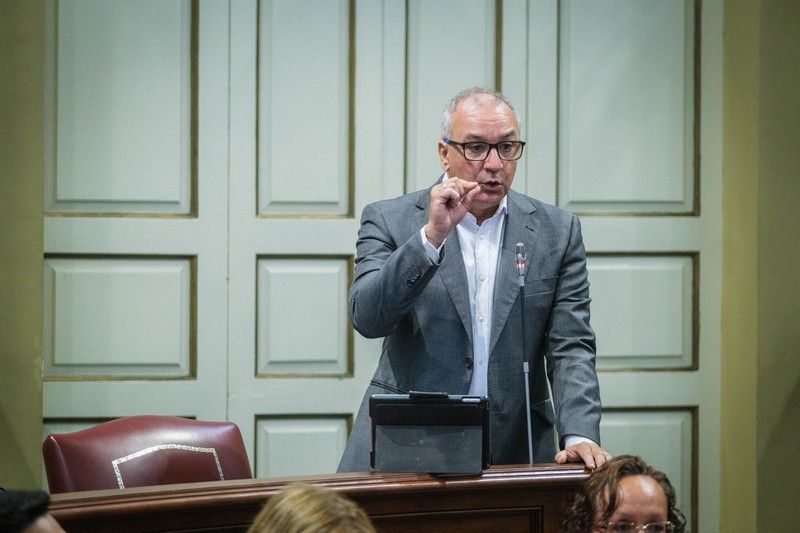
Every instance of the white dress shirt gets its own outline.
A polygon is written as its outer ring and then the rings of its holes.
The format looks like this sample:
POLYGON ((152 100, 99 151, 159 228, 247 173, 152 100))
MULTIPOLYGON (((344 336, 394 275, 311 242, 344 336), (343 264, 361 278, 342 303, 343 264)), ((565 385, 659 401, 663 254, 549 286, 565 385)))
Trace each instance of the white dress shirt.
POLYGON ((475 217, 469 212, 456 227, 468 281, 473 336, 473 374, 469 394, 479 396, 488 396, 488 382, 489 344, 491 335, 495 280, 497 271, 497 266, 506 214, 506 199, 504 198, 494 215, 479 225, 475 217))

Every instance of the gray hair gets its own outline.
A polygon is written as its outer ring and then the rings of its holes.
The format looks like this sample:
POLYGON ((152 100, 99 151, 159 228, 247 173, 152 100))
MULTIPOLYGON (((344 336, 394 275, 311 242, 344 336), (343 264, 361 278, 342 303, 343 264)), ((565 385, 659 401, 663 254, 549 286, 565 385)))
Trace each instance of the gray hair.
POLYGON ((470 98, 480 95, 488 95, 494 97, 498 103, 502 102, 511 110, 516 120, 518 129, 520 125, 520 120, 518 112, 508 99, 507 97, 494 90, 482 87, 473 87, 468 89, 463 90, 454 96, 442 109, 441 128, 442 137, 450 137, 452 134, 452 116, 455 110, 461 102, 470 98))

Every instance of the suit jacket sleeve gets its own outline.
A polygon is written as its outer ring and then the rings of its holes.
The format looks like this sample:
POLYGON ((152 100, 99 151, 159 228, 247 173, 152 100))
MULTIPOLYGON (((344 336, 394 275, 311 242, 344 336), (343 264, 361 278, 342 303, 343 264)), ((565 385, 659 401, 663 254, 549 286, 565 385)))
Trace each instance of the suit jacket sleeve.
POLYGON ((600 399, 598 382, 595 366, 595 335, 589 323, 590 315, 589 286, 585 252, 578 218, 573 214, 568 245, 561 263, 551 312, 546 355, 560 434, 573 434, 590 438, 599 444, 600 399))
POLYGON ((392 224, 387 223, 385 211, 400 207, 396 201, 368 205, 363 212, 357 244, 357 254, 355 262, 355 276, 349 292, 349 303, 352 322, 356 330, 367 338, 383 337, 391 333, 395 325, 409 310, 437 270, 439 263, 432 262, 426 252, 418 232, 420 227, 398 219, 392 224))

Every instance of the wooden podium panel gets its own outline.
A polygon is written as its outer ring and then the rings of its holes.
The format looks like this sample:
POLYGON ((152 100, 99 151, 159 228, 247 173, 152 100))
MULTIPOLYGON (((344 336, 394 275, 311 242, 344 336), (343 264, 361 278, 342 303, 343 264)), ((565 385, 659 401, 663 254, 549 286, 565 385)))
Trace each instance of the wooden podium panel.
POLYGON ((56 494, 52 496, 50 510, 66 531, 113 531, 117 533, 132 531, 244 531, 269 497, 291 483, 302 482, 319 485, 344 494, 361 505, 380 532, 402 532, 424 530, 442 532, 475 532, 500 531, 504 533, 527 532, 557 533, 571 496, 588 473, 579 465, 494 466, 478 476, 438 477, 422 474, 353 473, 322 476, 239 480, 56 494))

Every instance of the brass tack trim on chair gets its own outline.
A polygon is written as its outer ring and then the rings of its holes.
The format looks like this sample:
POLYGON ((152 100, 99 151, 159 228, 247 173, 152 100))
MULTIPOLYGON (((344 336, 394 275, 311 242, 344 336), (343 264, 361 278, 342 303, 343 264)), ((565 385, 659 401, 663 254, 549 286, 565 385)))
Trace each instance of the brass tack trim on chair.
POLYGON ((120 490, 125 488, 121 473, 119 469, 119 464, 124 463, 130 460, 158 451, 170 449, 174 449, 194 452, 209 453, 213 455, 219 475, 220 480, 224 480, 222 468, 215 448, 209 448, 192 446, 177 444, 163 444, 152 446, 120 458, 112 460, 112 465, 120 490))

